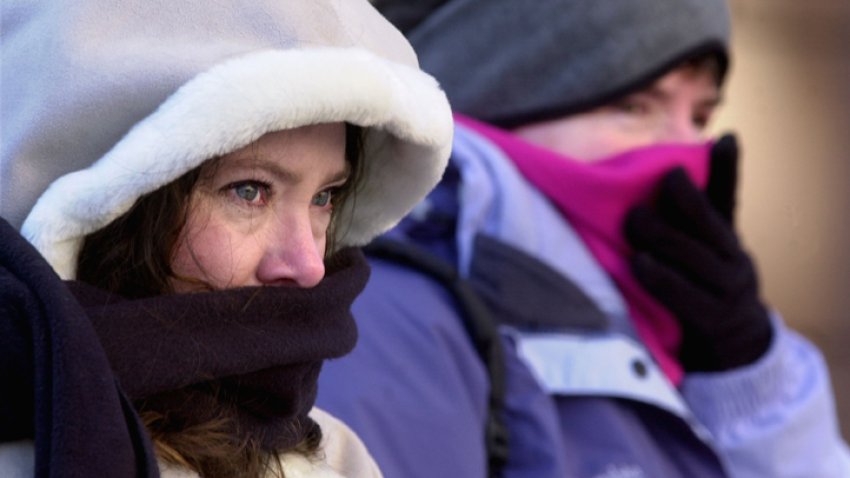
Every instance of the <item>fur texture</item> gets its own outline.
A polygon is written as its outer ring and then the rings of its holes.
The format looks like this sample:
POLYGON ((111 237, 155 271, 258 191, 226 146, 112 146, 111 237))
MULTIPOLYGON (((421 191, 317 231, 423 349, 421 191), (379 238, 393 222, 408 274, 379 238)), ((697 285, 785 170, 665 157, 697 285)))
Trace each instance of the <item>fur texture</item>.
POLYGON ((434 80, 417 69, 385 60, 361 49, 335 48, 272 50, 253 53, 222 63, 188 81, 151 115, 140 122, 93 166, 66 175, 55 181, 39 199, 22 227, 22 234, 36 246, 63 279, 74 278, 76 258, 84 236, 99 229, 128 210, 139 196, 154 190, 211 158, 238 149, 268 132, 322 122, 347 121, 367 128, 365 176, 352 211, 340 210, 341 217, 351 217, 350 224, 340 228, 339 245, 362 245, 396 223, 440 178, 450 152, 452 130, 448 103, 434 80))
POLYGON ((435 80, 418 69, 416 56, 406 39, 365 0, 254 0, 250 2, 193 2, 162 0, 4 0, 0 47, 0 64, 11 73, 1 84, 3 133, 0 143, 0 215, 22 231, 64 279, 72 279, 81 238, 102 227, 127 210, 139 196, 165 184, 208 159, 234 150, 271 131, 317 123, 346 121, 366 128, 365 182, 353 199, 354 211, 341 208, 337 242, 340 247, 363 244, 398 221, 439 179, 451 149, 452 121, 447 99, 435 80))

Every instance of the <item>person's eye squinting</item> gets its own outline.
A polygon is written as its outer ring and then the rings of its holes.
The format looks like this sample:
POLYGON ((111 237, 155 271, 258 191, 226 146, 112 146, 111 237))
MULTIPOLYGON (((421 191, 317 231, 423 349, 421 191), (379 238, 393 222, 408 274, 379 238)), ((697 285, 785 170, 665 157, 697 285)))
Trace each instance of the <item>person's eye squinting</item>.
POLYGON ((268 203, 270 186, 262 181, 249 180, 230 184, 223 189, 225 193, 232 196, 239 202, 244 203, 250 206, 261 206, 268 203))
POLYGON ((709 108, 704 111, 697 111, 693 116, 692 120, 695 126, 700 130, 706 129, 712 117, 714 112, 714 108, 709 108))
POLYGON ((332 201, 334 194, 338 188, 330 188, 322 191, 315 195, 312 200, 312 205, 324 208, 333 206, 332 201))
POLYGON ((613 106, 620 112, 632 115, 644 115, 648 114, 650 110, 650 106, 648 101, 632 97, 628 97, 623 100, 615 103, 613 106))

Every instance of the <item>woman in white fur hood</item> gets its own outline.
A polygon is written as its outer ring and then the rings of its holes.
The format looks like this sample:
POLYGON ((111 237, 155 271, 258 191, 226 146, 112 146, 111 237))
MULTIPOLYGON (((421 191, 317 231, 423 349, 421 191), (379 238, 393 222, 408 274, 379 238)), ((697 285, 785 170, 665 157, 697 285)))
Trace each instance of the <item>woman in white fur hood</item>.
POLYGON ((3 2, 0 48, 3 135, 0 144, 0 351, 2 355, 0 410, 0 476, 381 476, 374 462, 351 429, 313 406, 321 361, 350 352, 357 336, 348 307, 365 283, 368 269, 357 248, 394 225, 440 178, 451 148, 451 114, 443 92, 432 78, 420 71, 408 42, 364 0, 275 0, 246 2, 25 0, 3 2))

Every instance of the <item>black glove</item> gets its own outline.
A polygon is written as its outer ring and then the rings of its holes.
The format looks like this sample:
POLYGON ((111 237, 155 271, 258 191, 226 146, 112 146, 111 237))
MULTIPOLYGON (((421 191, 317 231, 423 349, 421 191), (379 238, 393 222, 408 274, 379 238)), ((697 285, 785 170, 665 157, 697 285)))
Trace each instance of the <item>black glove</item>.
POLYGON ((772 330, 768 314, 759 298, 756 272, 748 255, 743 251, 733 228, 733 216, 737 175, 737 145, 733 136, 727 134, 712 147, 709 180, 705 194, 698 190, 682 168, 673 169, 661 180, 655 206, 636 206, 627 215, 624 226, 625 236, 635 250, 631 265, 636 279, 679 320, 683 333, 680 360, 687 371, 722 371, 752 363, 765 353, 771 342, 772 330))

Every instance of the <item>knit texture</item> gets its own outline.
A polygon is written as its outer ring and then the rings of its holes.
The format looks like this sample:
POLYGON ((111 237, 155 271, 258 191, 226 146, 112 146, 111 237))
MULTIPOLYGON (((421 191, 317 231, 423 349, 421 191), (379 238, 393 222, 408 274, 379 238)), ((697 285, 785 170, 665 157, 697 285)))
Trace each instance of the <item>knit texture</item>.
POLYGON ((0 442, 34 439, 35 448, 35 477, 158 477, 157 466, 149 439, 129 400, 119 386, 95 331, 82 308, 46 262, 6 221, 0 219, 0 361, 0 381, 3 391, 0 395, 0 442))
POLYGON ((235 436, 256 439, 265 449, 282 452, 296 445, 316 425, 308 416, 316 396, 316 381, 323 360, 348 354, 356 341, 356 328, 348 308, 367 282, 368 265, 356 249, 344 249, 328 262, 326 279, 314 288, 256 287, 126 300, 80 283, 63 283, 25 240, 4 221, 0 221, 0 293, 0 350, 4 351, 0 378, 4 391, 0 396, 0 441, 35 439, 37 476, 156 476, 156 466, 147 437, 130 402, 143 403, 146 410, 160 411, 188 426, 216 417, 229 418, 235 436))
POLYGON ((456 111, 499 126, 508 127, 554 118, 586 110, 645 86, 678 63, 703 54, 713 54, 720 60, 721 78, 727 67, 730 29, 729 12, 724 0, 375 0, 378 9, 405 32, 419 55, 422 67, 440 81, 456 111))

